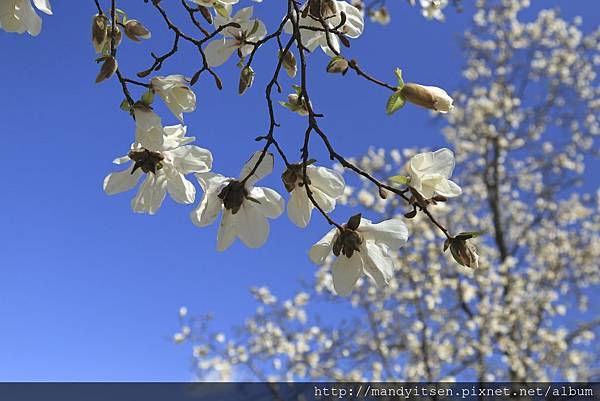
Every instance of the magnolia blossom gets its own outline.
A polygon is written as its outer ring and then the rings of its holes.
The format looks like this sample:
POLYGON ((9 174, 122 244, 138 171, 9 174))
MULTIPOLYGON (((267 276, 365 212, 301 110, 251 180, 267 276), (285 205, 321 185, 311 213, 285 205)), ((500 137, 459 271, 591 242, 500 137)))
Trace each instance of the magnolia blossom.
POLYGON ((421 85, 412 83, 408 83, 403 86, 401 90, 402 95, 410 102, 429 109, 435 110, 441 113, 446 113, 450 111, 454 108, 453 103, 453 99, 448 95, 446 91, 438 87, 421 85))
POLYGON ((341 229, 335 228, 330 231, 313 246, 309 253, 310 258, 316 265, 323 265, 332 253, 337 257, 332 264, 333 285, 336 293, 343 296, 350 293, 363 272, 379 286, 387 285, 394 274, 395 260, 392 252, 401 247, 408 240, 408 229, 402 220, 395 218, 374 224, 369 220, 361 218, 360 214, 352 217, 341 229))
POLYGON ((450 180, 455 164, 454 153, 449 149, 443 148, 434 152, 421 153, 414 156, 410 159, 406 166, 406 170, 410 177, 410 186, 417 190, 424 198, 429 199, 436 194, 446 197, 455 197, 461 194, 462 190, 457 184, 450 180))
POLYGON ((272 172, 274 163, 274 158, 272 154, 266 153, 263 159, 254 172, 250 174, 257 164, 262 152, 258 151, 245 164, 238 179, 230 178, 214 173, 201 173, 195 175, 205 193, 200 205, 191 213, 191 218, 194 224, 200 227, 204 227, 213 223, 220 212, 223 213, 218 231, 217 250, 222 252, 229 247, 237 236, 247 246, 251 248, 258 248, 265 243, 269 233, 269 224, 267 218, 275 219, 283 213, 284 203, 283 198, 275 191, 269 188, 253 186, 256 182, 272 172))
POLYGON ((183 112, 193 112, 196 107, 196 98, 195 94, 188 86, 188 81, 181 75, 170 75, 166 77, 159 76, 155 77, 151 80, 152 89, 160 96, 174 115, 183 123, 183 112))
POLYGON ((239 0, 191 0, 195 3, 201 6, 208 7, 221 8, 226 9, 237 3, 238 3, 239 0))
MULTIPOLYGON (((41 32, 42 20, 37 14, 30 0, 0 0, 0 27, 8 32, 24 33, 26 30, 31 36, 36 36, 41 32)), ((48 0, 32 0, 36 8, 49 15, 53 14, 48 0)))
POLYGON ((229 59, 233 52, 237 50, 240 56, 244 57, 250 54, 253 48, 252 43, 256 42, 262 39, 266 36, 267 31, 263 22, 257 19, 251 19, 253 11, 253 7, 246 7, 238 11, 233 17, 224 18, 218 13, 214 19, 214 25, 217 28, 231 22, 239 24, 239 28, 229 26, 222 31, 223 38, 217 39, 210 42, 205 49, 205 54, 208 65, 212 67, 221 65, 229 59))
MULTIPOLYGON (((302 11, 309 6, 309 10, 304 16, 302 12, 299 19, 303 46, 312 51, 319 45, 325 53, 332 57, 339 53, 340 49, 340 41, 337 35, 330 32, 323 32, 322 20, 327 29, 337 28, 342 21, 341 13, 345 14, 346 20, 343 26, 338 30, 351 38, 357 38, 362 34, 364 27, 364 19, 360 10, 352 5, 344 1, 332 0, 323 0, 322 2, 310 1, 303 5, 301 9, 302 11), (310 27, 319 29, 321 30, 302 29, 302 27, 310 27)), ((286 33, 293 33, 293 22, 287 21, 284 27, 286 33)), ((293 18, 297 18, 294 14, 293 18)))
POLYGON ((135 212, 154 214, 160 207, 167 193, 178 203, 191 204, 195 198, 195 186, 184 176, 191 173, 201 173, 208 172, 212 166, 212 154, 208 150, 189 144, 194 141, 195 137, 186 137, 186 129, 183 125, 167 126, 159 133, 153 130, 144 131, 138 128, 136 132, 136 140, 128 155, 115 159, 114 164, 121 164, 131 162, 127 169, 109 174, 104 180, 103 187, 105 192, 110 195, 130 190, 137 184, 141 176, 145 174, 146 178, 131 203, 132 208, 135 212))
MULTIPOLYGON (((336 199, 340 198, 344 193, 345 183, 343 178, 340 173, 328 168, 309 165, 305 168, 312 195, 316 202, 325 212, 329 212, 333 211, 336 205, 336 199)), ((290 166, 282 176, 286 189, 290 194, 290 199, 287 206, 287 212, 288 216, 293 223, 302 228, 306 227, 310 221, 312 212, 315 207, 309 198, 304 183, 302 164, 295 164, 290 166)))

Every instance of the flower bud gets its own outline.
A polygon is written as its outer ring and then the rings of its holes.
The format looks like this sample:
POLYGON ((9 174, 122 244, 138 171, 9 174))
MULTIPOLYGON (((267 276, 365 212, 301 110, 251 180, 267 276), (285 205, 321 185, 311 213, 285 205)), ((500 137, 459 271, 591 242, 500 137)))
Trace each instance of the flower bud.
POLYGON ((99 83, 111 77, 116 71, 118 67, 117 60, 113 56, 109 55, 100 58, 97 60, 98 62, 103 61, 100 71, 96 78, 96 83, 99 83))
MULTIPOLYGON (((114 47, 116 48, 121 44, 122 40, 122 34, 121 29, 117 25, 114 30, 114 47)), ((109 25, 108 29, 108 33, 107 40, 110 41, 113 34, 113 27, 109 25)))
POLYGON ((452 238, 447 240, 445 245, 445 249, 449 247, 452 255, 456 262, 463 266, 464 266, 476 269, 479 268, 479 256, 476 247, 470 243, 463 239, 456 238, 452 238))
POLYGON ((401 93, 405 99, 414 104, 443 113, 453 110, 453 99, 441 88, 430 86, 424 86, 413 83, 409 83, 402 86, 401 93))
POLYGON ((104 15, 96 14, 93 19, 92 24, 92 42, 95 49, 97 53, 101 53, 108 34, 108 18, 104 15))
POLYGON ((386 7, 385 6, 381 6, 381 7, 370 12, 369 15, 372 22, 376 22, 382 25, 386 25, 390 22, 391 18, 389 13, 386 7))
POLYGON ((348 61, 344 58, 340 56, 334 56, 330 61, 327 66, 327 72, 332 73, 340 73, 343 75, 348 71, 349 65, 348 61))
POLYGON ((288 102, 286 105, 290 110, 295 112, 302 116, 305 116, 309 114, 308 108, 305 99, 301 95, 295 94, 289 94, 288 97, 288 102))
POLYGON ((297 72, 297 65, 296 60, 294 54, 290 51, 289 50, 282 54, 280 51, 280 57, 283 57, 282 64, 287 73, 289 77, 295 77, 297 72))
POLYGON ((140 22, 136 20, 128 20, 125 24, 125 33, 127 37, 136 42, 140 42, 140 38, 143 39, 150 39, 151 35, 150 31, 140 22))
POLYGON ((240 77, 238 89, 238 93, 241 95, 249 88, 250 88, 254 80, 255 74, 252 68, 248 66, 248 67, 243 68, 241 72, 240 77))

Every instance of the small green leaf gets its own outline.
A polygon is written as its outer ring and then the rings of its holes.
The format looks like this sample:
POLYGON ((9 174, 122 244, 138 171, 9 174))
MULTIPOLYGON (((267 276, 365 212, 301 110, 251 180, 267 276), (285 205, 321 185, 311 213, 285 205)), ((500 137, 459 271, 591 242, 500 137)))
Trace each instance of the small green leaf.
POLYGON ((398 88, 401 89, 404 85, 404 81, 402 75, 402 71, 400 68, 396 68, 395 70, 395 74, 398 80, 398 88))
POLYGON ((410 181, 410 177, 402 175, 398 175, 390 177, 389 176, 388 180, 402 185, 407 185, 410 181))
POLYGON ((386 114, 391 115, 404 106, 405 102, 405 99, 401 92, 399 91, 393 93, 388 100, 386 106, 386 114))
POLYGON ((125 99, 121 102, 120 107, 120 109, 127 112, 130 112, 131 108, 131 106, 128 101, 129 100, 125 99))
POLYGON ((296 85, 292 85, 292 86, 295 91, 297 95, 300 95, 302 91, 302 90, 301 86, 296 85))
POLYGON ((463 232, 457 234, 455 238, 463 240, 465 240, 478 237, 486 233, 488 231, 484 230, 479 231, 463 232))
POLYGON ((141 100, 144 104, 149 105, 150 105, 153 103, 154 97, 154 93, 152 90, 148 90, 150 91, 145 92, 142 97, 141 100))
POLYGON ((215 3, 214 6, 215 10, 220 16, 224 18, 228 18, 229 17, 227 9, 221 4, 219 3, 215 3))

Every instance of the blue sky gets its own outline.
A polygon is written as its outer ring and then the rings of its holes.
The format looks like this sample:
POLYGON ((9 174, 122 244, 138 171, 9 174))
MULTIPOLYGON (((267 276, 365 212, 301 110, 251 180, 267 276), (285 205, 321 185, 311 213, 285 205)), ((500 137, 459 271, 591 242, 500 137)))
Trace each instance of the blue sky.
MULTIPOLYGON (((177 326, 177 309, 186 304, 193 314, 215 313, 214 327, 226 330, 255 309, 247 288, 254 285, 269 285, 277 295, 291 294, 299 279, 310 279, 315 269, 306 256, 307 249, 327 230, 326 224, 317 217, 306 230, 297 229, 284 217, 272 222, 270 241, 261 249, 251 250, 238 243, 224 253, 216 253, 216 226, 201 230, 191 224, 188 215, 194 206, 181 206, 167 199, 157 216, 134 215, 128 206, 133 193, 107 197, 101 187, 103 177, 114 168, 110 160, 127 152, 133 133, 133 121, 117 108, 123 97, 115 80, 98 85, 93 84, 98 67, 88 33, 94 2, 53 1, 54 16, 44 18, 42 34, 37 38, 0 32, 2 95, 0 99, 4 186, 0 204, 0 350, 0 380, 187 380, 191 377, 189 348, 175 346, 170 339, 177 326)), ((318 52, 311 56, 310 84, 314 106, 327 117, 323 123, 340 154, 359 155, 370 147, 439 146, 445 142, 425 111, 410 106, 392 118, 383 115, 387 92, 349 74, 345 77, 324 74, 327 59, 318 52)), ((470 13, 457 14, 450 8, 445 23, 427 21, 403 2, 389 2, 394 21, 386 27, 368 23, 364 37, 353 42, 349 54, 374 75, 393 83, 395 66, 403 68, 406 80, 434 84, 454 91, 460 84, 459 36, 468 25, 470 13)), ((243 163, 259 145, 253 139, 269 127, 262 87, 272 73, 276 54, 271 46, 258 55, 255 86, 242 97, 237 96, 237 70, 232 62, 218 69, 226 87, 219 93, 207 75, 194 87, 198 97, 198 111, 186 118, 189 134, 197 136, 198 144, 213 151, 215 172, 236 176, 243 163)), ((131 18, 140 19, 152 29, 153 39, 140 45, 125 40, 120 50, 120 64, 128 76, 151 65, 150 50, 160 53, 169 49, 171 38, 152 7, 140 1, 122 6, 131 18)), ((278 138, 290 155, 301 147, 304 120, 278 107, 278 138)), ((548 1, 543 4, 559 4, 568 18, 583 14, 585 31, 593 27, 600 13, 591 1, 548 1)), ((161 73, 193 73, 200 63, 193 49, 182 45, 183 54, 165 65, 161 73)), ((277 20, 268 0, 254 12, 272 23, 277 20)), ((281 191, 279 163, 274 174, 262 183, 281 191)), ((316 158, 326 163, 325 152, 314 142, 316 158)), ((163 122, 173 124, 177 122, 165 112, 163 122)), ((281 82, 288 90, 293 81, 283 78, 281 82)), ((341 220, 347 211, 336 211, 341 220)))

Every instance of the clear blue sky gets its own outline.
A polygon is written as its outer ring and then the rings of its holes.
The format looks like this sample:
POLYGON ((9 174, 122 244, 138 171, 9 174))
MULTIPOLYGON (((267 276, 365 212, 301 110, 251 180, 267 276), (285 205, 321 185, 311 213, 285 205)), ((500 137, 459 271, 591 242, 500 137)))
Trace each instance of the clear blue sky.
MULTIPOLYGON (((291 293, 301 278, 310 279, 315 270, 305 252, 326 230, 326 224, 317 217, 306 230, 297 229, 284 217, 272 223, 270 241, 260 250, 250 250, 237 243, 223 254, 215 251, 217 225, 201 230, 193 226, 187 217, 193 206, 180 206, 168 198, 156 216, 134 215, 128 206, 133 193, 107 197, 102 191, 102 178, 113 169, 112 159, 125 153, 132 139, 133 122, 117 108, 122 98, 116 81, 94 85, 97 68, 88 30, 94 9, 92 1, 52 1, 54 16, 44 18, 42 34, 36 38, 0 32, 1 64, 0 126, 4 175, 0 211, 0 380, 187 380, 191 378, 189 348, 175 346, 170 339, 177 326, 178 306, 187 305, 193 314, 215 313, 214 328, 228 329, 255 309, 247 289, 252 285, 269 285, 278 296, 291 293)), ((441 146, 444 140, 425 112, 410 106, 390 119, 383 114, 386 93, 349 73, 346 77, 324 75, 326 60, 319 52, 311 56, 310 82, 314 106, 328 117, 323 124, 340 152, 349 156, 364 153, 369 146, 441 146)), ((428 22, 403 1, 390 1, 393 23, 386 27, 368 23, 364 37, 353 42, 349 53, 368 71, 391 82, 395 66, 403 67, 406 80, 438 85, 454 91, 459 85, 461 61, 457 39, 467 26, 470 13, 457 14, 450 8, 446 23, 428 22)), ((196 85, 198 112, 187 116, 188 132, 198 137, 198 144, 214 152, 214 171, 236 176, 242 164, 258 146, 252 138, 265 132, 268 125, 262 85, 272 73, 275 54, 271 48, 264 50, 255 68, 257 77, 254 87, 243 97, 237 96, 237 70, 232 62, 218 69, 226 86, 219 94, 207 75, 196 85)), ((130 17, 142 20, 153 30, 153 39, 138 45, 126 40, 120 49, 121 66, 128 76, 151 65, 149 51, 164 52, 172 41, 152 6, 139 2, 122 2, 130 17)), ((276 133, 289 153, 300 148, 304 121, 282 108, 277 108, 282 126, 276 133)), ((594 1, 545 1, 562 7, 568 17, 584 15, 584 30, 592 29, 600 14, 594 1)), ((191 48, 183 46, 187 53, 166 64, 162 73, 193 73, 199 60, 191 48)), ((275 0, 268 0, 255 11, 273 25, 275 0)), ((281 164, 264 184, 284 191, 279 180, 281 164)), ((177 123, 166 112, 164 123, 177 123)), ((281 81, 287 89, 293 83, 286 78, 281 81)), ((321 149, 318 160, 327 161, 321 149)))

